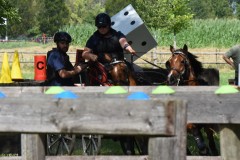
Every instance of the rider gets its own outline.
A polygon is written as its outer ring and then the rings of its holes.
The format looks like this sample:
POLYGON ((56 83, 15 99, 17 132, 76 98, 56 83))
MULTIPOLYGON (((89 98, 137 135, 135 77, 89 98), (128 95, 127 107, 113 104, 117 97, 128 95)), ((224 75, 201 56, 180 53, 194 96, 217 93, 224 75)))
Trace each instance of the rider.
MULTIPOLYGON (((94 62, 98 61, 101 63, 105 63, 104 54, 106 53, 110 54, 111 58, 113 59, 120 60, 124 60, 124 51, 131 54, 136 54, 136 52, 130 45, 127 41, 126 37, 122 32, 118 31, 118 32, 112 28, 111 27, 111 19, 109 15, 105 13, 101 13, 96 16, 95 21, 95 25, 97 29, 91 36, 87 41, 86 45, 82 54, 83 58, 90 61, 90 62, 94 62)), ((132 138, 126 137, 125 137, 120 140, 121 141, 121 145, 124 146, 124 153, 127 154, 134 154, 133 145, 134 142, 132 138)))
POLYGON ((59 32, 55 33, 54 38, 54 42, 56 43, 57 47, 52 49, 51 51, 48 51, 47 56, 47 85, 54 86, 73 86, 74 84, 74 80, 85 67, 84 63, 73 67, 66 52, 67 52, 69 48, 69 44, 71 43, 72 39, 70 35, 66 32, 62 32, 59 32))
POLYGON ((96 16, 95 21, 95 26, 97 27, 97 31, 95 31, 91 37, 88 40, 85 47, 82 55, 84 59, 86 59, 94 62, 98 60, 99 62, 103 61, 103 53, 107 53, 111 54, 112 58, 115 58, 119 60, 124 60, 124 53, 123 55, 124 50, 129 53, 132 54, 136 54, 135 50, 129 45, 125 36, 122 32, 118 31, 118 32, 112 28, 111 27, 111 19, 109 15, 105 13, 101 13, 96 16))

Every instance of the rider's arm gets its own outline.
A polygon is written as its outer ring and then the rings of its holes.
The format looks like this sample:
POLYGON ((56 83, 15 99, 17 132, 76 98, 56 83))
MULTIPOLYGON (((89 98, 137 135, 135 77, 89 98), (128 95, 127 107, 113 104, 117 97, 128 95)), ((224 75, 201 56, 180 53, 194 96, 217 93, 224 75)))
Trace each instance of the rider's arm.
POLYGON ((234 66, 233 61, 230 61, 232 60, 225 55, 222 56, 222 57, 225 61, 227 63, 234 68, 234 66))
POLYGON ((59 76, 62 78, 70 78, 80 73, 84 68, 85 67, 81 66, 77 65, 79 66, 75 66, 73 70, 69 71, 65 70, 67 69, 62 69, 58 71, 59 76))
POLYGON ((98 56, 92 53, 92 49, 85 47, 83 53, 82 52, 82 57, 87 60, 94 61, 96 61, 98 57, 98 56))
POLYGON ((128 40, 124 37, 122 37, 122 39, 121 37, 119 41, 123 49, 127 52, 131 54, 136 54, 136 52, 130 45, 127 41, 128 40))

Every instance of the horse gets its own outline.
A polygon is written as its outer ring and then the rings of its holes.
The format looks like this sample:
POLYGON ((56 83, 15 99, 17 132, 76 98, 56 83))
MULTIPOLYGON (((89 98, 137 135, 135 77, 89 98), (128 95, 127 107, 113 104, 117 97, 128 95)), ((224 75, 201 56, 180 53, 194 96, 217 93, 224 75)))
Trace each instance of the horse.
MULTIPOLYGON (((137 85, 137 81, 133 73, 133 69, 130 63, 126 61, 123 59, 117 57, 116 55, 108 53, 102 53, 104 54, 100 55, 98 61, 94 62, 89 62, 89 67, 87 73, 87 77, 89 78, 88 82, 89 81, 87 85, 94 86, 135 86, 137 85)), ((135 155, 135 146, 136 146, 139 153, 139 154, 144 155, 142 154, 147 154, 147 147, 148 140, 143 137, 127 136, 123 136, 121 137, 113 137, 114 140, 119 140, 120 142, 121 147, 125 155, 135 155)))
MULTIPOLYGON (((202 65, 203 64, 196 59, 199 58, 188 51, 188 46, 185 44, 182 48, 178 49, 174 49, 174 47, 170 45, 170 50, 172 54, 172 56, 167 60, 166 64, 166 68, 167 68, 169 72, 167 78, 167 84, 170 85, 180 86, 184 85, 189 86, 210 85, 209 84, 207 80, 203 78, 206 73, 202 65)), ((200 155, 210 155, 210 150, 212 154, 213 155, 218 155, 218 150, 217 152, 215 141, 214 143, 213 131, 210 127, 209 125, 191 124, 187 124, 187 131, 191 133, 193 136, 196 142, 199 152, 200 155), (201 132, 201 128, 205 128, 204 129, 207 135, 209 142, 209 148, 205 143, 201 132)), ((187 154, 191 154, 188 148, 187 149, 187 154)), ((213 83, 211 82, 211 84, 215 84, 213 83)))
POLYGON ((112 54, 107 53, 103 53, 100 60, 96 62, 90 62, 88 75, 90 79, 90 80, 89 84, 95 86, 101 85, 104 86, 136 86, 136 80, 134 76, 133 75, 132 70, 130 64, 123 59, 119 59, 115 58, 112 57, 112 54))

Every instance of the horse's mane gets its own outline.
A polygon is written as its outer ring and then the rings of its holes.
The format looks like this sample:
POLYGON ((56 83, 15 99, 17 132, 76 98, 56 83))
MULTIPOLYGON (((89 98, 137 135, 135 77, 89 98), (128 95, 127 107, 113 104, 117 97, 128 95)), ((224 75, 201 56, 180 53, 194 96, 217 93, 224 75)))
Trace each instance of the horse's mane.
POLYGON ((197 77, 203 72, 203 67, 201 62, 197 60, 198 57, 187 51, 187 54, 183 49, 179 49, 186 55, 187 55, 187 56, 189 60, 189 62, 193 69, 195 74, 196 74, 196 78, 197 77))

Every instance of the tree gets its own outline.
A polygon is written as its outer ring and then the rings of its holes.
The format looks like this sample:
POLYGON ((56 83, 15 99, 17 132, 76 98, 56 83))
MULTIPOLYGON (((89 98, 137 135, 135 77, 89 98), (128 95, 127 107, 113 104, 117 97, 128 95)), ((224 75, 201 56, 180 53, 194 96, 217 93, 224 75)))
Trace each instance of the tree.
POLYGON ((191 19, 192 19, 193 15, 190 10, 188 6, 189 0, 150 0, 146 1, 140 0, 136 0, 136 10, 137 10, 139 14, 149 27, 151 27, 156 28, 154 29, 160 28, 170 33, 173 33, 174 37, 174 47, 176 47, 176 34, 180 32, 182 30, 188 27, 191 19))
POLYGON ((69 24, 70 14, 69 10, 66 5, 65 0, 54 0, 48 1, 50 0, 44 0, 41 9, 42 7, 42 13, 41 11, 38 18, 40 29, 40 31, 49 35, 54 35, 54 33, 58 31, 61 27, 67 24, 69 24))
MULTIPOLYGON (((1 9, 0 16, 0 24, 4 24, 6 19, 7 19, 8 22, 15 21, 20 21, 20 18, 18 14, 18 10, 12 6, 9 2, 10 1, 4 0, 0 0, 0 11, 1 9)), ((4 25, 0 25, 0 33, 1 33, 5 30, 5 26, 4 25)))
POLYGON ((134 7, 135 1, 136 0, 106 0, 105 4, 106 12, 111 16, 115 15, 117 13, 122 9, 126 7, 127 5, 132 4, 134 7))
POLYGON ((211 1, 207 0, 191 0, 189 3, 189 7, 190 7, 194 15, 194 18, 197 19, 201 19, 214 18, 215 16, 215 15, 211 1))
POLYGON ((96 0, 87 0, 89 1, 83 0, 66 0, 66 5, 69 9, 71 11, 70 15, 70 19, 69 23, 71 24, 88 23, 93 23, 95 17, 98 13, 103 12, 105 11, 104 6, 104 2, 96 0), (94 9, 94 10, 92 9, 93 7, 94 9))
POLYGON ((41 4, 41 0, 17 0, 19 1, 13 0, 9 0, 10 3, 18 8, 19 14, 19 15, 21 18, 21 23, 18 23, 14 21, 9 23, 10 25, 10 34, 15 37, 19 36, 20 35, 24 37, 31 37, 36 35, 40 33, 39 28, 37 17, 37 16, 41 10, 41 8, 39 8, 39 4, 41 4))
POLYGON ((196 0, 191 0, 189 4, 189 6, 194 14, 194 18, 199 19, 216 18, 228 18, 233 16, 233 11, 234 9, 231 4, 234 3, 228 0, 200 0, 202 1, 196 0))

